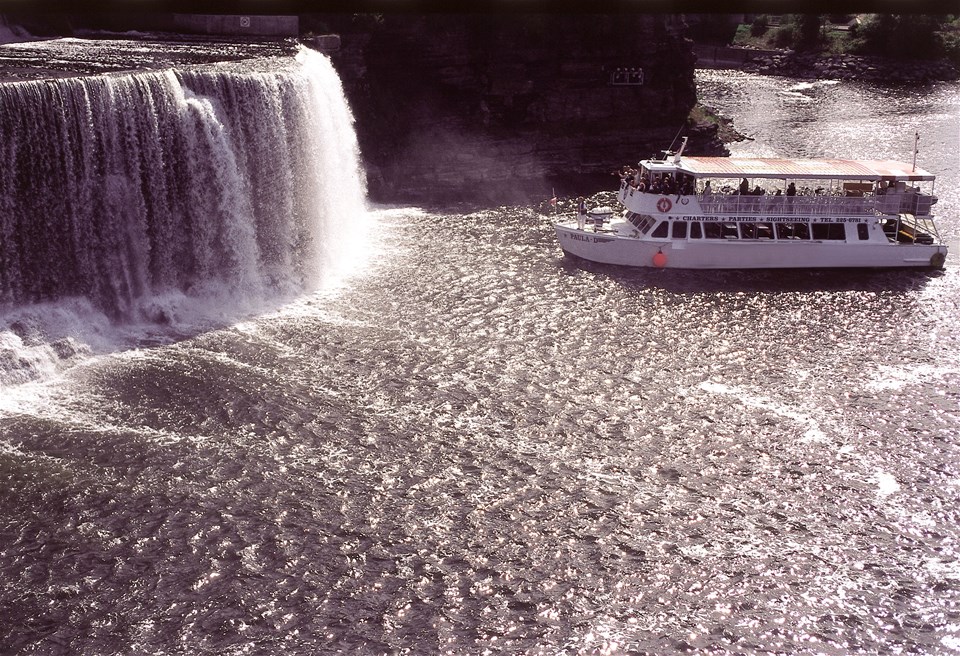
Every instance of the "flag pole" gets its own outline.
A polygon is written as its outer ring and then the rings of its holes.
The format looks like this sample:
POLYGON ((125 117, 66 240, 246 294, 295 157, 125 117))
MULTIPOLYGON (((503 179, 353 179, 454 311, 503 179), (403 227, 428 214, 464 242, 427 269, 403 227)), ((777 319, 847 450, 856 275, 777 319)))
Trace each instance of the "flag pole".
POLYGON ((915 172, 916 170, 916 162, 918 151, 919 133, 918 130, 915 134, 915 140, 913 158, 913 166, 912 171, 915 172))

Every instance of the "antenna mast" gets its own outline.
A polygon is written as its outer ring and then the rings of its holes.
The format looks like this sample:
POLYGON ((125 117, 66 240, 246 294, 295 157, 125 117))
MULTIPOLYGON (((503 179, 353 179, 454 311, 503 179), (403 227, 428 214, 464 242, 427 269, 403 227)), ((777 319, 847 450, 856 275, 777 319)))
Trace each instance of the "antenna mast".
POLYGON ((915 140, 914 147, 913 160, 912 171, 915 172, 916 170, 916 163, 918 151, 919 133, 918 130, 915 134, 915 140))

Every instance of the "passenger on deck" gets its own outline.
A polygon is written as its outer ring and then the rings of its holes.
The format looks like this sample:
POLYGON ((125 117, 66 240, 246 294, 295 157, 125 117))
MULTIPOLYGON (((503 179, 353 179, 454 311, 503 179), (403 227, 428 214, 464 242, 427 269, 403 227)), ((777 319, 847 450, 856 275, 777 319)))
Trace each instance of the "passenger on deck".
POLYGON ((749 194, 749 184, 747 179, 743 178, 739 186, 739 192, 741 195, 745 195, 749 194))
POLYGON ((670 174, 666 174, 663 178, 661 188, 663 194, 671 194, 675 191, 674 179, 670 174))
POLYGON ((707 180, 703 188, 703 194, 704 196, 708 196, 712 194, 711 181, 707 180))
POLYGON ((795 196, 796 194, 796 188, 794 183, 790 182, 787 188, 786 193, 787 196, 795 196))
POLYGON ((580 196, 578 199, 578 208, 577 213, 578 229, 582 230, 584 229, 587 213, 584 197, 580 196))

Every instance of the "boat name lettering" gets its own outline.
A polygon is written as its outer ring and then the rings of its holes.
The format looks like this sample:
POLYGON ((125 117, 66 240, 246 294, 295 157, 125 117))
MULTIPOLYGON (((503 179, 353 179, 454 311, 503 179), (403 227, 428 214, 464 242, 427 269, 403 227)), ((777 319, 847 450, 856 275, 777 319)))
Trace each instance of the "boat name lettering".
POLYGON ((570 239, 590 243, 605 243, 614 241, 615 238, 603 236, 593 236, 585 234, 571 233, 566 233, 566 236, 570 239))

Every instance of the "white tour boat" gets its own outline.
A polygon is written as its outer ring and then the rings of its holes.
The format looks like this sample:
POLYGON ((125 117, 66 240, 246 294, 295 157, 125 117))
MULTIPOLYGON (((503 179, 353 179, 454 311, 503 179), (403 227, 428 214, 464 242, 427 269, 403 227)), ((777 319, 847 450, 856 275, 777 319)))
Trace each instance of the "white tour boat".
POLYGON ((624 209, 619 212, 610 207, 597 207, 554 225, 563 251, 596 262, 619 265, 695 269, 811 268, 842 267, 942 267, 948 251, 936 229, 931 209, 937 200, 934 194, 935 175, 899 161, 810 160, 733 157, 683 157, 683 146, 675 153, 665 152, 663 159, 640 160, 639 169, 624 172, 617 197, 624 209))

